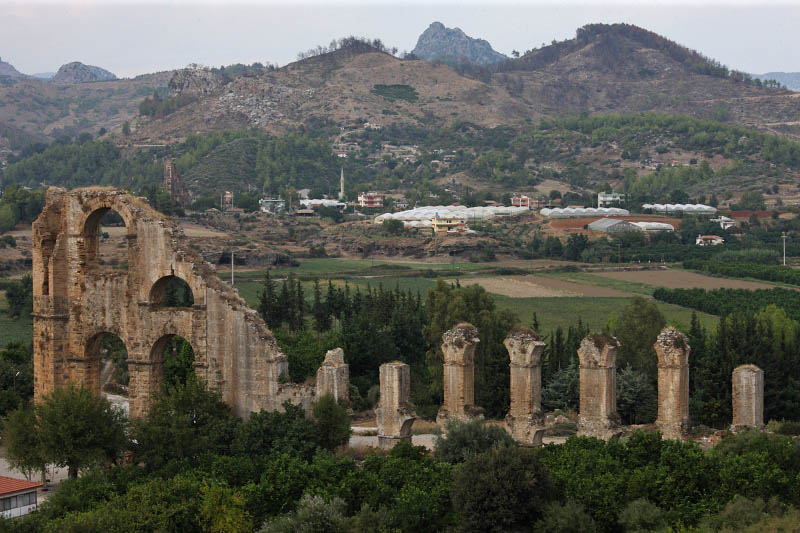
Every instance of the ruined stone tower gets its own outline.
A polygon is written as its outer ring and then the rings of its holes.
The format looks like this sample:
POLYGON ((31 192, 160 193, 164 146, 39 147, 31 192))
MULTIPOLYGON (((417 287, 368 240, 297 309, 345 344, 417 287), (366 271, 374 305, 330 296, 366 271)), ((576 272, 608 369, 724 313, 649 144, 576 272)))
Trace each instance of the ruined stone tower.
POLYGON ((733 412, 732 431, 749 427, 760 428, 764 427, 764 371, 754 365, 740 365, 732 373, 732 406, 733 412))
POLYGON ((234 289, 222 283, 211 266, 186 245, 183 233, 176 223, 151 208, 146 201, 117 190, 96 187, 67 191, 56 187, 47 190, 46 205, 33 226, 33 271, 34 383, 36 400, 71 380, 99 392, 100 336, 108 332, 117 335, 127 347, 130 378, 129 392, 130 412, 135 417, 146 413, 163 380, 163 353, 166 342, 178 334, 191 344, 195 355, 194 369, 197 376, 219 392, 237 415, 244 416, 259 409, 279 410, 285 398, 306 405, 313 397, 313 390, 279 382, 279 375, 288 373, 288 361, 265 324, 234 289), (109 270, 98 264, 99 224, 105 213, 113 209, 123 218, 127 231, 127 270, 109 270), (167 283, 177 277, 185 281, 191 290, 194 304, 189 307, 163 307, 159 305, 167 283))
POLYGON ((659 335, 654 346, 658 359, 658 416, 656 422, 664 438, 681 438, 689 433, 690 428, 689 409, 689 368, 688 363, 690 348, 686 336, 674 328, 665 328, 659 335))
POLYGON ((181 206, 188 206, 191 202, 191 196, 186 188, 174 162, 170 159, 164 159, 164 171, 163 186, 164 190, 168 192, 174 201, 181 206))
POLYGON ((508 335, 504 342, 509 354, 510 362, 510 410, 505 420, 508 429, 514 439, 523 444, 532 445, 539 443, 543 431, 541 401, 541 358, 545 345, 536 332, 527 328, 519 328, 508 335))
POLYGON ((441 347, 444 357, 444 401, 437 415, 437 424, 444 425, 448 419, 471 419, 474 405, 474 355, 478 342, 477 330, 473 325, 466 323, 461 323, 443 334, 443 343, 441 347))
POLYGON ((580 391, 580 406, 578 430, 578 434, 592 436, 603 439, 609 439, 611 430, 617 426, 619 421, 616 406, 616 355, 619 344, 615 338, 600 334, 592 334, 583 339, 578 350, 579 361, 580 391))

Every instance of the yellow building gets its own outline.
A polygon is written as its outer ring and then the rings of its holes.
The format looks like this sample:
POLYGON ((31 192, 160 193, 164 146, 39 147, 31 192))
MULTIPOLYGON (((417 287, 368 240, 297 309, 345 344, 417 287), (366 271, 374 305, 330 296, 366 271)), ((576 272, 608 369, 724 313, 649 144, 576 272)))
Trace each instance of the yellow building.
POLYGON ((466 221, 464 218, 452 217, 434 217, 432 220, 432 226, 434 234, 445 233, 463 233, 466 229, 466 221))

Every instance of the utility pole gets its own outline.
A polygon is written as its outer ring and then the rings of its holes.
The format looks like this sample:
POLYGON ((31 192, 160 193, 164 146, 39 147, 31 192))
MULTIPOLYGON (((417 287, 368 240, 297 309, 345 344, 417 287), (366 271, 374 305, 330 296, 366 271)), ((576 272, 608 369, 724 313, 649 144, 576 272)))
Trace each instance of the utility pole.
POLYGON ((232 248, 231 253, 231 285, 234 286, 234 252, 232 248))
POLYGON ((781 236, 783 241, 783 266, 786 266, 786 240, 788 236, 785 231, 783 231, 781 236))

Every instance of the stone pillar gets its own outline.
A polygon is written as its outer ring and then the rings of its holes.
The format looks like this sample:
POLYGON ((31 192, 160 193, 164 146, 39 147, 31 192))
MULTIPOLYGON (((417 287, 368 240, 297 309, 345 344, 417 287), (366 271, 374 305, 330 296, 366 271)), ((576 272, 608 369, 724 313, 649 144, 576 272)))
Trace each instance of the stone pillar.
POLYGON ((690 349, 686 336, 672 328, 665 328, 659 335, 654 346, 658 359, 658 415, 656 423, 664 438, 677 439, 687 435, 690 429, 689 408, 689 370, 688 361, 690 349))
POLYGON ((612 429, 618 426, 619 420, 616 408, 616 356, 619 343, 615 338, 602 334, 592 334, 583 339, 578 350, 580 385, 580 407, 578 429, 578 435, 592 436, 602 439, 610 438, 612 429))
POLYGON ((326 394, 330 394, 338 403, 349 401, 349 367, 344 361, 344 352, 340 347, 327 352, 324 361, 317 372, 315 396, 317 400, 326 394))
POLYGON ((754 365, 742 365, 733 370, 732 377, 732 403, 733 413, 732 430, 742 429, 747 427, 760 428, 764 427, 764 371, 754 365))
POLYGON ((380 398, 379 405, 376 409, 379 448, 391 448, 401 440, 411 440, 411 429, 416 416, 414 405, 409 402, 410 390, 410 365, 395 361, 380 366, 380 398))
POLYGON ((443 369, 444 379, 444 402, 437 415, 437 424, 444 425, 449 418, 465 420, 473 418, 474 396, 474 352, 479 341, 476 328, 472 325, 467 323, 461 323, 443 334, 442 350, 444 357, 444 365, 443 369))
POLYGON ((148 413, 153 402, 159 393, 163 379, 163 363, 143 360, 128 359, 129 381, 129 418, 139 418, 144 417, 148 413))
POLYGON ((527 328, 519 328, 511 333, 503 342, 510 356, 510 410, 505 419, 507 428, 514 439, 524 445, 536 445, 536 433, 537 429, 543 429, 541 402, 541 356, 545 346, 536 332, 527 328))

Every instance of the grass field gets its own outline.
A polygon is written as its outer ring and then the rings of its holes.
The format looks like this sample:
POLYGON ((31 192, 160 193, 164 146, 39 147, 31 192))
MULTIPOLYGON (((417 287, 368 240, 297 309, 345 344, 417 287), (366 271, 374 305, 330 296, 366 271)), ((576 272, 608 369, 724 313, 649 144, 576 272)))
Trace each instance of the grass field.
POLYGON ((32 322, 31 318, 26 319, 20 318, 14 319, 7 316, 8 308, 5 296, 5 291, 0 291, 0 347, 4 347, 11 342, 21 342, 27 345, 31 344, 33 331, 32 322))
MULTIPOLYGON (((534 311, 536 312, 541 332, 546 333, 560 326, 565 329, 575 324, 579 318, 593 330, 599 330, 606 324, 611 314, 620 313, 630 300, 628 298, 579 297, 529 298, 510 298, 496 295, 495 300, 499 308, 509 309, 517 313, 523 325, 531 326, 534 311)), ((688 330, 693 310, 657 301, 656 304, 667 320, 668 324, 677 326, 684 330, 688 330)), ((698 312, 698 318, 706 328, 715 328, 720 318, 715 316, 698 312)))
POLYGON ((561 272, 551 273, 545 272, 538 275, 556 279, 617 290, 651 296, 656 287, 652 285, 645 283, 612 278, 585 272, 561 272))

